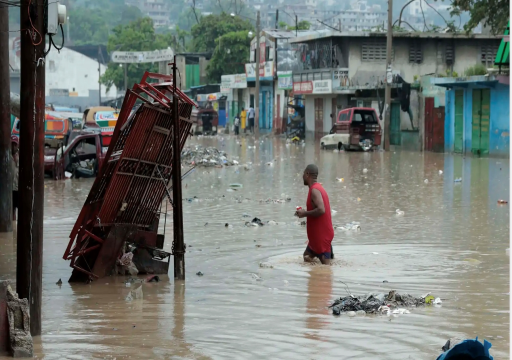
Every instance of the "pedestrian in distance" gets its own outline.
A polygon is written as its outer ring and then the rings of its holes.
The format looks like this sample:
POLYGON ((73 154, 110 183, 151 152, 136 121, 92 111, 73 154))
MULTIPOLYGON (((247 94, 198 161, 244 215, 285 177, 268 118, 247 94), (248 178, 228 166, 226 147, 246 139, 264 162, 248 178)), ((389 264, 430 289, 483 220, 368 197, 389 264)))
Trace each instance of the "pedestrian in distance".
POLYGON ((241 114, 241 128, 245 134, 247 127, 247 112, 243 107, 240 116, 241 114))
POLYGON ((311 164, 305 168, 303 175, 304 185, 309 187, 309 191, 307 199, 307 210, 299 209, 294 214, 300 218, 307 218, 306 228, 307 227, 308 244, 303 256, 305 262, 312 262, 317 258, 325 265, 329 265, 334 256, 332 248, 332 241, 334 237, 334 230, 332 224, 330 202, 326 192, 322 185, 317 182, 318 174, 318 166, 311 164))
POLYGON ((13 221, 16 221, 16 214, 19 204, 18 188, 19 168, 19 141, 17 136, 13 135, 11 137, 11 157, 13 180, 12 178, 13 186, 12 199, 13 217, 13 221))
POLYGON ((249 123, 249 129, 251 133, 254 133, 254 125, 255 111, 253 107, 254 106, 250 106, 248 113, 249 123))
POLYGON ((241 115, 237 114, 234 119, 234 129, 235 135, 239 136, 240 120, 240 116, 241 115))

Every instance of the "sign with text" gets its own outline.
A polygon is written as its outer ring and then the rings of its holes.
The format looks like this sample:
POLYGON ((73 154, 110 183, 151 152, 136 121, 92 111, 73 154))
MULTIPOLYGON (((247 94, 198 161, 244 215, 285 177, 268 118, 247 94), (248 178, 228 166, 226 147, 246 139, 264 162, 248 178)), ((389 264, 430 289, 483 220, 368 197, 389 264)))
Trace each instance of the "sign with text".
POLYGON ((115 63, 146 63, 168 61, 172 60, 174 56, 172 49, 168 48, 169 49, 151 51, 133 52, 114 51, 111 57, 111 61, 115 63))
MULTIPOLYGON (((268 62, 261 63, 259 69, 259 74, 260 78, 265 78, 271 80, 273 79, 274 73, 274 62, 272 61, 266 61, 268 62)), ((256 64, 254 63, 247 63, 246 65, 245 63, 246 73, 247 79, 250 79, 250 81, 254 81, 255 77, 255 72, 256 64)))
POLYGON ((332 84, 333 88, 337 88, 341 86, 344 87, 346 86, 350 86, 349 73, 349 69, 347 68, 338 68, 340 69, 335 69, 333 72, 333 80, 332 84))
POLYGON ((279 70, 277 74, 278 76, 278 89, 289 90, 293 88, 292 71, 287 71, 279 72, 279 70))
POLYGON ((295 94, 328 94, 332 92, 332 80, 313 80, 315 81, 295 82, 293 84, 293 90, 295 94))
POLYGON ((233 89, 240 89, 247 88, 247 78, 246 74, 234 74, 230 75, 223 75, 221 76, 221 92, 225 92, 222 89, 226 90, 233 89))

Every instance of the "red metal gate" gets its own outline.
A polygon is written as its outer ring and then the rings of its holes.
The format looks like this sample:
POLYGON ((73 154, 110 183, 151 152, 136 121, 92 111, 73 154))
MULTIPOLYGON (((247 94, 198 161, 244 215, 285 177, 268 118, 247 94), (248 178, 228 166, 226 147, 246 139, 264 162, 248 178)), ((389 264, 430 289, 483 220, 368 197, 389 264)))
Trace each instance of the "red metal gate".
POLYGON ((64 260, 72 260, 70 265, 74 270, 70 281, 97 278, 107 275, 115 263, 125 240, 150 248, 161 249, 164 243, 157 244, 157 233, 161 204, 164 196, 169 196, 169 184, 172 174, 173 140, 175 125, 174 119, 180 119, 180 153, 191 130, 190 114, 195 103, 177 88, 176 95, 179 100, 177 117, 173 114, 172 101, 173 86, 171 76, 145 72, 140 84, 135 84, 125 97, 110 145, 100 170, 70 235, 70 241, 64 255, 64 260), (131 112, 138 98, 144 102, 136 110, 131 112), (160 80, 160 83, 149 83, 148 79, 160 80))
POLYGON ((428 96, 425 100, 425 130, 424 137, 425 151, 432 151, 433 129, 434 102, 434 98, 428 96))

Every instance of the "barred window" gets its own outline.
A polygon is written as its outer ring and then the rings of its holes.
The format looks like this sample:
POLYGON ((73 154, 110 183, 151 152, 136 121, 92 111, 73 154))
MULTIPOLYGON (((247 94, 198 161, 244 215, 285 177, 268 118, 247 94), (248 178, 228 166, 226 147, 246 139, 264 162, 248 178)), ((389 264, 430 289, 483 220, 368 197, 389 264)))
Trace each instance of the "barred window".
MULTIPOLYGON (((367 39, 362 41, 361 56, 361 60, 364 62, 375 62, 386 61, 386 39, 382 38, 377 39, 367 39)), ((394 58, 394 51, 392 51, 391 57, 394 58)))
POLYGON ((449 43, 450 44, 446 44, 445 51, 445 63, 448 65, 453 65, 454 63, 454 49, 453 44, 449 43))
POLYGON ((410 63, 421 64, 423 61, 423 57, 421 45, 418 41, 414 41, 416 42, 411 42, 409 45, 409 61, 410 63))
POLYGON ((498 51, 499 45, 482 45, 481 50, 481 60, 482 64, 488 64, 490 65, 494 63, 496 56, 498 51))

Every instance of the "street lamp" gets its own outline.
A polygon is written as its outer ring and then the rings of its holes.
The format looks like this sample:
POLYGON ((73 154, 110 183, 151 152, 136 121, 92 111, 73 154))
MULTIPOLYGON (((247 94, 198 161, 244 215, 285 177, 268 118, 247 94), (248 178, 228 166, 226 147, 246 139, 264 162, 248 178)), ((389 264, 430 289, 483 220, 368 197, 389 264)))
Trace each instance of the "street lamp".
MULTIPOLYGON (((260 84, 259 73, 260 51, 260 12, 258 9, 257 13, 256 26, 256 48, 255 71, 255 84, 256 88, 255 101, 255 108, 254 131, 255 135, 259 136, 259 106, 260 84)), ((243 17, 254 21, 254 19, 240 15, 235 15, 234 13, 230 13, 231 17, 238 16, 243 17)), ((249 32, 249 36, 252 36, 252 32, 249 32)))

